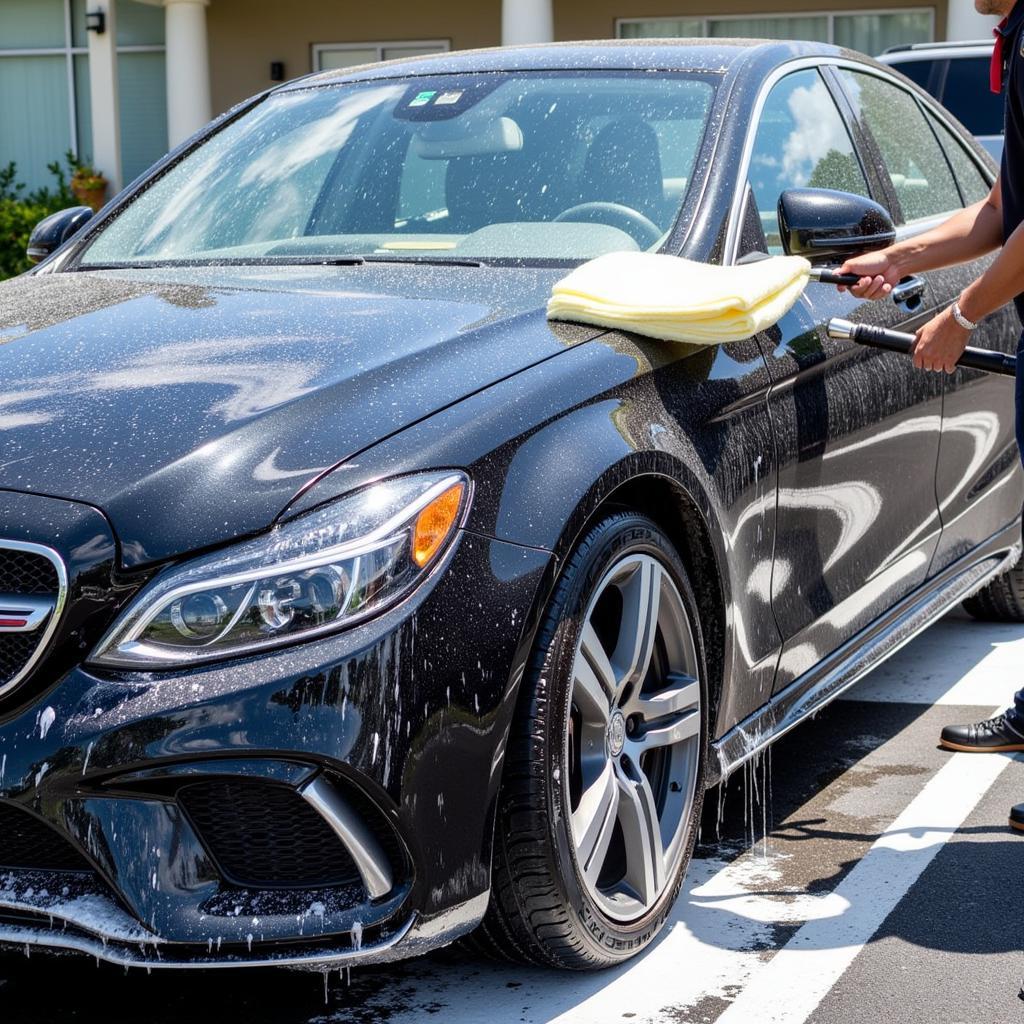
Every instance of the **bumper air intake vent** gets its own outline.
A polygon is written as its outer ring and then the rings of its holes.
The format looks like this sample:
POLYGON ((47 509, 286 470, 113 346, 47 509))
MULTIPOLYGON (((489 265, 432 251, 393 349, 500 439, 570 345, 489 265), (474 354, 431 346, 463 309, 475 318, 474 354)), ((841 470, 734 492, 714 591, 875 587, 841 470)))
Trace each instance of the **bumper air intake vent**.
POLYGON ((91 867, 81 854, 51 826, 18 807, 6 802, 0 802, 0 868, 58 871, 91 872, 91 867))
POLYGON ((292 788, 278 783, 245 779, 213 779, 189 784, 178 790, 177 799, 226 882, 245 888, 324 888, 362 882, 352 858, 325 820, 292 788))

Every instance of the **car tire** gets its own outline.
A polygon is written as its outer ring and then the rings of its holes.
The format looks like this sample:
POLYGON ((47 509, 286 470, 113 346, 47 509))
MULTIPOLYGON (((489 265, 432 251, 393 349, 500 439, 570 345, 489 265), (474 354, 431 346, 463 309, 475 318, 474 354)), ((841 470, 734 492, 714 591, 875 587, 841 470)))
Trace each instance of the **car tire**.
POLYGON ((477 946, 525 962, 567 969, 603 969, 634 956, 653 940, 671 911, 691 857, 703 804, 707 748, 706 666, 696 601, 680 557, 655 523, 642 515, 614 513, 589 530, 568 559, 541 624, 531 664, 523 681, 506 754, 497 815, 490 908, 477 937, 477 946))
POLYGON ((1024 556, 1022 556, 1012 568, 998 575, 977 592, 962 602, 964 609, 973 617, 982 621, 1005 622, 1024 622, 1024 556))

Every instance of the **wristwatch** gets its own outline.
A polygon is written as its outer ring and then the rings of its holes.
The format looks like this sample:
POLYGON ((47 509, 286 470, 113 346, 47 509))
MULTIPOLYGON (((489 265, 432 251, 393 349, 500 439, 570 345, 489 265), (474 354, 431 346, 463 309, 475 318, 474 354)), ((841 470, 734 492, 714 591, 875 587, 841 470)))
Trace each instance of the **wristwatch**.
POLYGON ((972 321, 965 317, 960 308, 958 299, 953 305, 951 310, 954 320, 964 329, 968 331, 973 331, 977 329, 978 323, 972 321))

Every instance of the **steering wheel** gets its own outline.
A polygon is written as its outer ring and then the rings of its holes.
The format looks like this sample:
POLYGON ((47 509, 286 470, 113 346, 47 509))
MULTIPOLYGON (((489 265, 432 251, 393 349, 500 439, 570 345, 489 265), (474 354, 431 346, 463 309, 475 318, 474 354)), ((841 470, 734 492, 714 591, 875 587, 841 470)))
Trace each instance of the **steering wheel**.
POLYGON ((599 223, 620 229, 631 236, 645 250, 660 240, 664 232, 651 220, 638 210, 616 202, 591 201, 575 205, 563 211, 553 218, 553 222, 566 222, 599 223))

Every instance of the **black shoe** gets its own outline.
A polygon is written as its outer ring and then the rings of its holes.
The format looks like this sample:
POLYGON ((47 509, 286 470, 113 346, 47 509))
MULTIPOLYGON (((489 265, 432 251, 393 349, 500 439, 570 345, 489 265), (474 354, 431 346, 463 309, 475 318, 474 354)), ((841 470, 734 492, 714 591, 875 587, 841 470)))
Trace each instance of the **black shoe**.
POLYGON ((1007 721, 1005 713, 983 722, 962 725, 952 725, 944 727, 941 733, 940 746, 949 750, 968 752, 989 752, 1024 751, 1024 733, 1019 732, 1007 721))
POLYGON ((1011 828, 1024 832, 1024 804, 1019 804, 1011 807, 1009 818, 1009 824, 1011 828))

